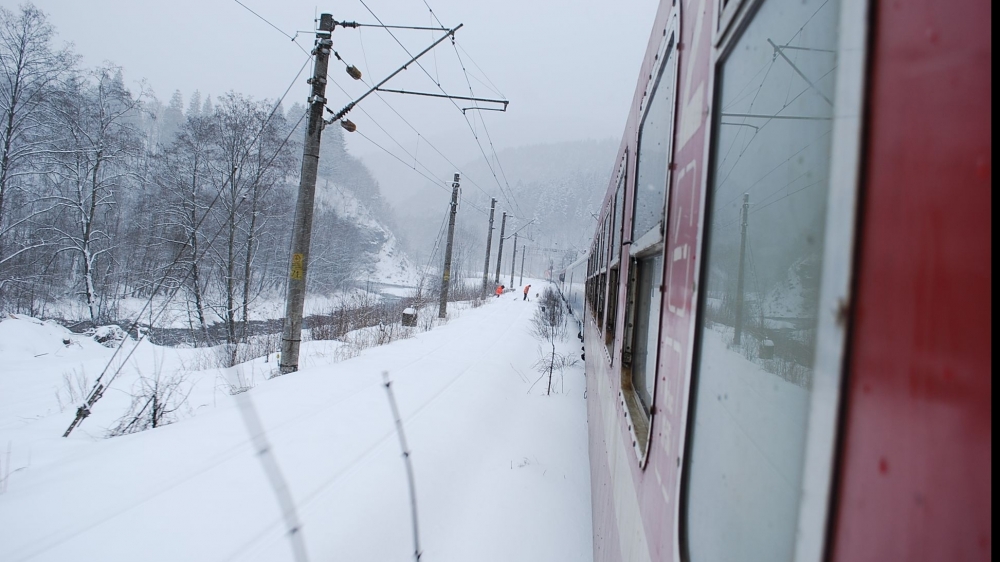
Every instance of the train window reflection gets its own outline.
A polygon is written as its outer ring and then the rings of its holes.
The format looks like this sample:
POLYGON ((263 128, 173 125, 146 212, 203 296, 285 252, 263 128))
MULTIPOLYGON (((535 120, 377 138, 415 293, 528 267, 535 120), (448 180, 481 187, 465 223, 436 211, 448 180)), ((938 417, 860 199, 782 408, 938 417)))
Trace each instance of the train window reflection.
POLYGON ((637 179, 635 188, 634 217, 632 232, 632 240, 638 240, 658 226, 662 228, 667 188, 667 169, 672 133, 672 117, 675 94, 675 55, 671 45, 668 49, 668 57, 662 66, 640 129, 638 148, 637 179))
POLYGON ((793 3, 765 0, 721 63, 713 148, 714 173, 709 191, 704 299, 699 321, 699 346, 687 486, 687 542, 691 561, 737 560, 773 562, 791 560, 794 554, 813 366, 829 170, 839 9, 838 0, 809 0, 793 3))

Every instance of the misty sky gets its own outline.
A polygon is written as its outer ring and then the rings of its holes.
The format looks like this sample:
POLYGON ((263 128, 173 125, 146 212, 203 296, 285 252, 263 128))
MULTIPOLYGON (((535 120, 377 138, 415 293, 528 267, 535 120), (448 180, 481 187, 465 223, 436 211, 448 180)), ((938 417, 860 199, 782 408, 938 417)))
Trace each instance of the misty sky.
MULTIPOLYGON (((459 109, 446 100, 382 94, 409 126, 378 98, 370 97, 349 116, 367 137, 406 159, 415 156, 445 177, 450 173, 442 159, 418 139, 418 132, 457 163, 482 156, 469 127, 471 123, 489 153, 489 139, 499 149, 535 143, 592 138, 620 138, 657 3, 653 0, 596 1, 586 0, 475 2, 455 0, 427 0, 445 26, 465 25, 457 34, 458 52, 472 76, 467 83, 454 48, 447 40, 420 61, 449 94, 469 95, 469 82, 476 96, 494 98, 501 92, 511 102, 507 112, 468 112, 468 125, 459 109)), ((286 90, 307 56, 290 40, 232 0, 174 0, 167 2, 108 0, 34 0, 50 17, 61 42, 72 42, 87 67, 109 60, 124 67, 128 82, 144 78, 163 104, 179 88, 186 102, 194 89, 214 97, 231 89, 259 97, 277 98, 286 90)), ((409 57, 384 30, 373 28, 358 30, 337 28, 333 45, 346 61, 362 69, 366 81, 387 76, 409 57)), ((338 1, 323 5, 296 0, 241 0, 286 34, 313 29, 315 14, 331 10, 336 20, 377 23, 359 0, 338 1)), ((423 0, 364 0, 385 24, 436 25, 423 0)), ((331 108, 338 109, 368 88, 347 76, 343 64, 332 59, 329 74, 347 93, 330 84, 327 94, 331 108)), ((384 87, 432 92, 440 91, 422 70, 413 66, 384 87)), ((396 30, 395 35, 414 55, 434 40, 433 32, 396 30)), ((283 107, 305 100, 310 64, 296 82, 283 107)), ((358 134, 348 136, 351 151, 362 156, 383 152, 358 134)), ((296 43, 309 50, 314 36, 300 32, 296 43)), ((6 8, 16 9, 15 1, 0 0, 6 8)))

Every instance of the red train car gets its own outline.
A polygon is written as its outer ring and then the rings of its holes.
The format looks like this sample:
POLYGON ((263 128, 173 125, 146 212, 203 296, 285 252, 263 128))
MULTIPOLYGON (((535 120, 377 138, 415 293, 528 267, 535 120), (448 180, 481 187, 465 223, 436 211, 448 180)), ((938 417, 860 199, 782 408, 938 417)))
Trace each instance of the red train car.
POLYGON ((583 323, 588 391, 595 561, 887 561, 989 560, 991 556, 991 4, 983 0, 926 0, 870 2, 863 0, 677 0, 660 2, 616 163, 589 255, 563 275, 583 323))

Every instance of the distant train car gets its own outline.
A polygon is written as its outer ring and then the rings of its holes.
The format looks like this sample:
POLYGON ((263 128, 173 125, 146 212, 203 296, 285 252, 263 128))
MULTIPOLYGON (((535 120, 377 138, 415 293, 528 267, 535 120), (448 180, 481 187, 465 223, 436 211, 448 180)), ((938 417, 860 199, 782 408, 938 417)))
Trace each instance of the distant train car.
POLYGON ((568 266, 559 274, 558 287, 563 299, 566 303, 570 313, 582 322, 584 315, 585 291, 587 276, 588 255, 584 252, 584 255, 568 266))
POLYGON ((594 528, 596 561, 889 561, 989 560, 991 556, 991 4, 983 0, 869 2, 862 0, 677 0, 660 2, 611 180, 588 256, 564 272, 563 293, 584 324, 594 528), (578 305, 581 266, 585 305, 578 305))

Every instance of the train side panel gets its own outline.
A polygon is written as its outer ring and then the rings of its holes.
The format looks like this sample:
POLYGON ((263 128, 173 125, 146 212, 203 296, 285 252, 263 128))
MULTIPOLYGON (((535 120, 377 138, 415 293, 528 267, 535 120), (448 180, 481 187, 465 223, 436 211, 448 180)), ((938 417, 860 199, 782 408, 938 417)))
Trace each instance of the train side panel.
MULTIPOLYGON (((626 167, 623 231, 632 232, 634 214, 632 190, 636 180, 637 146, 644 92, 659 68, 658 52, 666 35, 677 29, 680 48, 673 52, 678 61, 675 81, 676 95, 665 233, 661 307, 656 312, 660 331, 655 388, 648 448, 645 459, 639 449, 622 391, 621 361, 626 329, 618 329, 610 354, 592 311, 586 306, 585 339, 594 528, 595 562, 674 560, 678 553, 677 518, 687 385, 690 375, 701 211, 710 80, 711 45, 714 3, 689 0, 683 3, 662 2, 654 24, 618 158, 626 167)), ((610 290, 617 291, 617 325, 625 326, 631 248, 626 244, 622 250, 620 282, 610 290)), ((611 203, 616 183, 612 180, 602 217, 611 203)))
POLYGON ((893 560, 989 560, 991 556, 991 156, 991 3, 977 0, 954 2, 920 1, 875 3, 871 71, 866 183, 862 192, 860 239, 839 503, 832 540, 834 561, 893 560))

